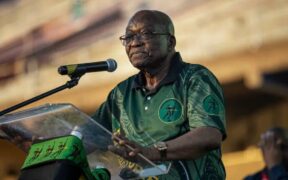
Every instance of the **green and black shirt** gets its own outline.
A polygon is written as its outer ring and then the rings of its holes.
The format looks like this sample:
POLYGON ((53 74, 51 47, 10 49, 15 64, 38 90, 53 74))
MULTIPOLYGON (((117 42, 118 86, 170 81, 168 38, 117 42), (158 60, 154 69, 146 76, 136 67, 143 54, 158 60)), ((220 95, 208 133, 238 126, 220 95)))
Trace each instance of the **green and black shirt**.
MULTIPOLYGON (((104 102, 93 117, 95 119, 107 128, 115 132, 121 129, 125 134, 127 138, 143 146, 150 146, 159 141, 165 141, 177 137, 194 128, 203 127, 213 127, 219 129, 223 135, 223 140, 226 136, 226 128, 224 102, 222 90, 215 76, 207 69, 201 65, 184 63, 179 53, 175 53, 168 75, 164 79, 154 91, 146 91, 145 86, 144 75, 140 72, 117 85, 110 93, 105 104, 104 102)), ((180 176, 189 176, 190 179, 225 179, 225 170, 221 158, 221 148, 208 153, 200 158, 193 160, 184 160, 175 162, 175 171, 184 171, 178 169, 185 168, 185 173, 178 172, 180 179, 185 179, 180 176)), ((169 179, 164 177, 160 178, 169 179)))

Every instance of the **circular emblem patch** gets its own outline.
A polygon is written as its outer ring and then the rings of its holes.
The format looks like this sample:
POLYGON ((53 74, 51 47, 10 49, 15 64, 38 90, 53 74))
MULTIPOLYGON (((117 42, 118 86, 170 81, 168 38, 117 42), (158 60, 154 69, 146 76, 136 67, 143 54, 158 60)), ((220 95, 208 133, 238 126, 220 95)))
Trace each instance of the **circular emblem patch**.
POLYGON ((174 122, 178 120, 181 117, 182 113, 182 109, 183 109, 181 104, 178 100, 174 99, 166 99, 161 105, 159 109, 159 116, 160 120, 161 120, 167 123, 174 122))
POLYGON ((207 113, 212 114, 219 114, 220 110, 219 102, 217 101, 217 97, 212 96, 214 95, 210 95, 206 97, 205 98, 203 101, 203 107, 207 113))

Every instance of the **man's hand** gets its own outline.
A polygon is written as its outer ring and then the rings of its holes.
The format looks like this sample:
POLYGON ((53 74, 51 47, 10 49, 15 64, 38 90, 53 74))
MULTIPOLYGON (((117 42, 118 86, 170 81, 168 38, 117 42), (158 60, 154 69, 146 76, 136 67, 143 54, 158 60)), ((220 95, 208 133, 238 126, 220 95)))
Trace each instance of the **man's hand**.
POLYGON ((277 138, 276 137, 274 133, 270 131, 266 132, 261 135, 261 139, 259 145, 261 149, 263 154, 264 160, 268 169, 270 169, 274 166, 278 164, 282 163, 283 157, 283 153, 281 149, 281 144, 283 143, 281 139, 277 138))
POLYGON ((153 156, 152 149, 143 147, 134 142, 130 141, 126 138, 120 135, 120 133, 114 133, 112 137, 112 138, 115 143, 116 144, 108 146, 108 149, 112 152, 130 161, 134 162, 138 162, 140 157, 136 155, 138 155, 140 153, 149 159, 153 156))

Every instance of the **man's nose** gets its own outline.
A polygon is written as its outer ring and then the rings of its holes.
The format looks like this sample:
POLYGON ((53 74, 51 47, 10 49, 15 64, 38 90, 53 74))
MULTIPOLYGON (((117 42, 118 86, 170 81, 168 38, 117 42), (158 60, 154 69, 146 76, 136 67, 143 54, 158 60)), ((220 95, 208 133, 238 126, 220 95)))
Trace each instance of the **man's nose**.
POLYGON ((130 45, 133 46, 137 46, 143 44, 143 42, 141 38, 141 35, 137 34, 135 35, 134 35, 130 45))

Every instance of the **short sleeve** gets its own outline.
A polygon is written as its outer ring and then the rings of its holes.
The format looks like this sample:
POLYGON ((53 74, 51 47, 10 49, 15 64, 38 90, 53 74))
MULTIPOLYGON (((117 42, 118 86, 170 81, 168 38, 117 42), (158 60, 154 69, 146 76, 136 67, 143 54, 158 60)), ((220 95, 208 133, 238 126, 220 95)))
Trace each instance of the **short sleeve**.
POLYGON ((226 137, 226 125, 225 116, 224 99, 222 89, 218 81, 214 75, 207 69, 203 67, 192 75, 189 80, 188 95, 188 110, 187 114, 189 122, 190 129, 200 127, 213 127, 219 129, 223 135, 223 139, 227 138, 226 137))

